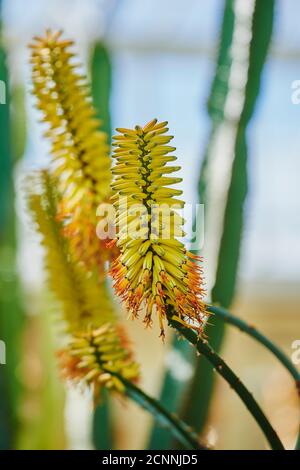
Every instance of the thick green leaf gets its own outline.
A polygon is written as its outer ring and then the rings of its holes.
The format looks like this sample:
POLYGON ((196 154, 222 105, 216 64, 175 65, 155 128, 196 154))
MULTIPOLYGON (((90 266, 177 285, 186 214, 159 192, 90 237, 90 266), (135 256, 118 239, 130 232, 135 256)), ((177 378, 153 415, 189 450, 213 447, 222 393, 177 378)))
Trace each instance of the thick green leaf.
MULTIPOLYGON (((251 17, 250 29, 251 37, 249 45, 245 44, 244 48, 248 48, 248 60, 243 64, 247 73, 247 79, 243 94, 243 105, 240 112, 234 119, 230 120, 226 111, 229 94, 235 91, 230 81, 233 68, 236 64, 234 54, 232 50, 234 41, 238 41, 238 37, 234 36, 235 28, 239 21, 235 7, 236 3, 232 0, 227 0, 224 17, 216 75, 213 84, 208 106, 208 110, 212 121, 212 130, 210 142, 206 153, 199 184, 199 191, 201 199, 209 210, 210 201, 208 188, 212 175, 209 171, 210 162, 214 157, 212 143, 223 125, 229 125, 233 130, 234 139, 233 152, 229 169, 231 175, 224 205, 222 232, 219 240, 217 264, 215 271, 215 280, 211 293, 212 302, 227 308, 231 305, 235 292, 241 241, 243 230, 244 206, 247 190, 247 146, 246 135, 248 122, 252 116, 259 91, 263 66, 265 62, 272 34, 274 7, 274 0, 267 0, 263 2, 256 1, 251 17)), ((194 379, 191 389, 189 399, 186 403, 184 417, 197 431, 201 432, 206 421, 213 389, 213 372, 201 356, 197 362, 194 379)), ((218 351, 221 346, 225 328, 223 321, 212 317, 207 330, 211 345, 218 351)), ((211 165, 212 170, 217 170, 211 165)))
MULTIPOLYGON (((180 339, 176 335, 174 337, 172 345, 168 353, 170 363, 168 368, 165 373, 163 385, 160 396, 160 402, 170 411, 178 409, 178 403, 180 403, 189 383, 190 378, 189 369, 193 363, 195 358, 194 350, 189 343, 180 339), (178 373, 178 368, 184 369, 187 373, 178 373)), ((171 444, 171 437, 169 432, 157 422, 156 422, 151 433, 149 443, 147 448, 153 450, 160 450, 169 449, 171 444)))
POLYGON ((15 85, 17 86, 12 87, 11 94, 11 133, 13 137, 12 142, 12 153, 14 162, 19 161, 24 154, 27 140, 26 112, 25 105, 25 92, 24 87, 20 85, 15 85))
MULTIPOLYGON (((6 104, 0 104, 0 125, 1 123, 0 132, 0 162, 1 166, 0 179, 0 235, 3 240, 4 232, 8 218, 9 212, 9 202, 8 193, 11 186, 10 176, 11 174, 11 161, 9 125, 9 108, 8 85, 8 74, 6 64, 6 54, 2 44, 0 41, 0 79, 2 82, 1 91, 5 90, 5 98, 6 104)), ((1 24, 0 26, 0 35, 1 33, 1 24)))
MULTIPOLYGON (((93 51, 91 63, 91 83, 93 102, 95 108, 97 112, 97 116, 101 121, 101 130, 107 133, 109 142, 111 144, 111 126, 110 103, 112 70, 110 56, 108 51, 104 44, 99 42, 95 44, 93 51)), ((93 417, 93 428, 92 437, 94 447, 98 450, 108 450, 113 448, 113 440, 110 407, 109 397, 107 395, 96 408, 93 417)))
MULTIPOLYGON (((243 210, 247 189, 247 155, 246 132, 247 125, 252 115, 259 90, 262 69, 265 61, 271 37, 273 21, 274 0, 254 1, 248 25, 238 25, 249 29, 250 43, 243 46, 249 50, 244 64, 247 80, 243 92, 243 105, 239 114, 234 118, 228 116, 228 96, 233 91, 231 81, 234 63, 233 45, 238 48, 242 44, 236 44, 239 40, 235 27, 240 20, 237 15, 235 0, 226 0, 225 4, 216 69, 208 102, 208 111, 212 125, 211 133, 203 161, 199 183, 199 200, 205 204, 206 221, 207 225, 207 210, 211 211, 213 223, 206 232, 206 240, 212 235, 216 235, 214 277, 211 287, 211 300, 225 307, 230 306, 235 290, 243 222, 243 210), (231 126, 234 137, 234 142, 227 166, 229 177, 227 182, 225 173, 220 187, 216 187, 216 200, 223 200, 223 206, 218 208, 222 221, 219 233, 212 233, 215 215, 210 188, 212 178, 220 168, 214 165, 215 142, 219 133, 227 125, 231 126)), ((196 359, 195 375, 188 391, 181 384, 176 386, 170 379, 170 373, 166 372, 161 399, 166 407, 172 395, 172 406, 178 408, 184 403, 183 418, 199 432, 202 430, 207 418, 213 387, 213 371, 202 357, 196 359)), ((211 345, 216 351, 220 350, 224 334, 224 322, 212 317, 206 331, 211 345)), ((167 435, 156 427, 153 432, 150 445, 152 449, 162 441, 164 448, 170 448, 171 442, 167 435)), ((191 355, 188 360, 194 365, 195 357, 191 355)), ((219 159, 216 165, 224 165, 223 159, 219 159)), ((176 339, 172 347, 177 350, 176 339)))
POLYGON ((24 335, 24 341, 26 356, 31 358, 31 362, 41 366, 30 371, 26 360, 22 363, 21 373, 24 383, 24 387, 22 395, 22 409, 29 409, 31 413, 24 413, 17 443, 16 450, 58 450, 66 448, 65 423, 65 392, 58 367, 57 360, 53 353, 57 337, 56 325, 53 325, 53 301, 48 292, 42 291, 36 296, 32 296, 31 300, 39 314, 30 316, 27 320, 24 335))
POLYGON ((110 55, 105 45, 99 42, 95 46, 93 52, 91 64, 91 79, 93 102, 97 112, 97 117, 102 121, 101 126, 101 130, 105 131, 109 138, 109 142, 111 142, 111 125, 110 102, 112 75, 112 69, 110 55))
POLYGON ((152 414, 155 419, 170 433, 180 442, 184 449, 191 449, 208 450, 199 440, 197 435, 182 421, 173 413, 167 410, 155 399, 149 396, 133 383, 115 373, 114 375, 118 377, 125 387, 125 394, 147 411, 152 414))
POLYGON ((0 50, 0 78, 5 83, 6 93, 6 104, 0 104, 0 340, 4 341, 6 346, 6 365, 0 365, 0 415, 1 419, 0 430, 0 449, 12 448, 15 444, 18 427, 18 416, 17 412, 20 393, 20 385, 16 373, 20 358, 20 337, 22 329, 23 317, 20 294, 20 287, 16 267, 16 247, 14 202, 12 154, 11 150, 10 109, 8 74, 6 63, 6 55, 1 37, 0 50))

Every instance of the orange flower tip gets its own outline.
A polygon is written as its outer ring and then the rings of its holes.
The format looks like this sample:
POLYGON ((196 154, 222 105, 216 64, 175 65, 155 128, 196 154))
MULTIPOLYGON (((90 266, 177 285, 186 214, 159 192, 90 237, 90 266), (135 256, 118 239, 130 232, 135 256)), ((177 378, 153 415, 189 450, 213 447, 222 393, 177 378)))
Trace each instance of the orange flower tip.
POLYGON ((113 239, 111 240, 106 240, 105 243, 108 249, 109 248, 113 248, 115 247, 117 243, 117 239, 113 239))
POLYGON ((200 262, 202 261, 202 257, 198 255, 191 253, 193 252, 187 251, 186 253, 188 256, 189 257, 195 260, 200 262))
POLYGON ((121 279, 117 285, 119 290, 124 290, 128 287, 130 283, 129 282, 126 278, 121 279))
MULTIPOLYGON (((169 240, 163 240, 159 235, 164 227, 164 222, 149 210, 145 225, 139 222, 143 229, 143 233, 147 233, 146 238, 135 243, 129 239, 123 237, 123 233, 119 231, 117 235, 120 252, 118 263, 112 266, 111 272, 117 291, 126 304, 127 307, 134 315, 145 307, 145 315, 144 320, 146 325, 151 325, 151 316, 153 312, 158 316, 161 331, 163 331, 162 321, 166 316, 166 309, 170 306, 178 313, 178 317, 186 318, 201 323, 199 312, 202 312, 201 299, 203 295, 202 282, 202 268, 197 264, 202 258, 188 251, 178 239, 183 221, 181 217, 169 240), (125 289, 122 284, 123 278, 127 274, 121 269, 122 264, 128 267, 128 284, 125 289), (151 236, 149 231, 151 227, 151 236)), ((168 186, 181 182, 181 178, 173 177, 172 174, 181 168, 177 166, 169 166, 169 162, 175 161, 177 157, 170 155, 176 148, 169 145, 173 137, 168 134, 167 122, 159 122, 154 118, 143 126, 137 126, 133 129, 116 129, 121 133, 114 138, 114 155, 116 162, 114 169, 115 179, 113 185, 115 201, 115 206, 118 212, 118 220, 126 220, 128 207, 118 199, 120 192, 129 195, 130 204, 135 204, 136 200, 151 210, 152 203, 183 206, 183 202, 174 198, 179 193, 168 186)), ((175 208, 171 213, 174 218, 177 214, 175 208)), ((198 326, 194 323, 194 330, 198 326)))
POLYGON ((132 312, 130 316, 132 320, 134 320, 138 318, 139 314, 138 310, 137 310, 134 308, 132 308, 132 312))
POLYGON ((136 294, 137 298, 141 297, 143 295, 144 287, 142 283, 140 283, 135 291, 135 296, 136 294))
POLYGON ((165 313, 165 305, 163 300, 161 296, 160 295, 156 295, 155 300, 156 306, 159 312, 161 313, 165 313))
POLYGON ((161 298, 164 297, 164 292, 162 286, 162 285, 159 281, 156 285, 157 290, 159 294, 159 295, 161 298))
POLYGON ((165 342, 165 331, 166 330, 162 329, 161 328, 159 337, 162 339, 163 343, 165 342))
POLYGON ((153 321, 151 317, 152 316, 146 315, 144 319, 145 327, 146 328, 151 328, 153 324, 153 321))

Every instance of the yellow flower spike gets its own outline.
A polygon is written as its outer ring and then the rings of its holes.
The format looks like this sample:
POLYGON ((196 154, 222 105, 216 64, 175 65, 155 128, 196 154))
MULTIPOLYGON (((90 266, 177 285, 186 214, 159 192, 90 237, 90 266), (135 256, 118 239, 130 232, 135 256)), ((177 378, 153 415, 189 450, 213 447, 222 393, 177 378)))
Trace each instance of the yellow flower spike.
POLYGON ((94 388, 95 399, 99 394, 99 387, 106 387, 119 393, 123 393, 125 389, 122 382, 115 374, 132 381, 137 381, 139 374, 139 369, 138 364, 133 361, 128 346, 120 329, 110 324, 106 324, 96 330, 91 330, 87 332, 75 334, 65 349, 59 352, 59 359, 63 377, 76 383, 81 382, 94 388))
MULTIPOLYGON (((52 32, 48 30, 43 38, 38 38, 31 44, 32 54, 31 58, 32 66, 33 90, 37 100, 37 105, 43 114, 43 120, 48 123, 50 127, 46 135, 51 139, 53 159, 56 163, 58 170, 62 166, 67 172, 65 178, 69 177, 76 190, 87 189, 91 192, 90 197, 98 204, 108 197, 110 192, 110 167, 109 148, 106 133, 99 131, 100 122, 95 117, 96 113, 91 104, 85 77, 78 72, 72 61, 73 54, 68 51, 74 42, 62 40, 60 32, 52 32), (72 171, 72 164, 75 164, 78 171, 72 171)), ((62 177, 61 185, 64 185, 62 177)), ((68 190, 68 186, 63 189, 68 190)))
POLYGON ((58 179, 60 191, 64 197, 64 202, 61 215, 64 219, 66 227, 66 234, 72 241, 71 247, 77 255, 77 259, 82 260, 90 269, 96 264, 102 273, 104 262, 110 257, 105 240, 98 240, 96 233, 97 219, 96 212, 98 205, 109 200, 111 176, 110 169, 111 165, 107 135, 99 130, 100 122, 96 117, 96 112, 93 108, 89 94, 86 77, 82 76, 78 70, 80 64, 74 64, 74 54, 70 52, 73 45, 72 41, 62 39, 61 32, 47 30, 43 37, 36 37, 31 45, 31 53, 33 92, 37 99, 37 106, 43 116, 42 120, 48 124, 48 129, 45 135, 51 141, 52 169, 53 173, 58 179))
POLYGON ((34 222, 42 238, 41 243, 45 249, 45 264, 47 271, 49 287, 61 305, 62 317, 66 324, 67 330, 71 332, 83 329, 88 326, 96 327, 106 322, 112 322, 115 315, 112 302, 105 283, 99 283, 98 276, 88 274, 81 264, 74 261, 70 256, 69 241, 63 235, 63 224, 57 217, 57 210, 58 198, 54 188, 53 180, 47 171, 42 171, 28 182, 28 205, 34 222), (99 312, 99 302, 101 302, 101 312, 99 312))
POLYGON ((53 180, 47 171, 42 171, 37 177, 30 180, 30 188, 28 198, 28 204, 35 223, 42 238, 42 244, 45 249, 45 257, 49 286, 60 303, 62 318, 66 325, 66 330, 72 336, 67 348, 59 353, 63 375, 75 381, 82 381, 94 387, 96 398, 100 384, 122 393, 124 388, 118 378, 113 376, 113 371, 130 380, 137 380, 139 372, 137 364, 133 361, 130 349, 123 331, 116 324, 117 320, 106 284, 99 282, 98 277, 90 274, 83 268, 81 264, 73 260, 69 250, 69 240, 62 235, 63 224, 57 217, 57 208, 58 198, 54 188, 53 180))
POLYGON ((114 156, 116 163, 112 171, 115 179, 112 184, 114 206, 117 211, 116 221, 123 224, 117 235, 117 245, 120 249, 120 254, 111 267, 111 273, 116 291, 124 301, 129 311, 136 317, 143 307, 147 309, 144 319, 146 326, 152 325, 152 313, 157 312, 162 337, 164 334, 164 320, 171 306, 177 320, 188 326, 192 325, 201 335, 206 317, 206 308, 203 300, 202 273, 198 263, 200 259, 187 251, 182 243, 176 238, 184 235, 182 228, 184 221, 177 211, 184 206, 184 202, 176 197, 181 195, 183 191, 169 187, 175 184, 180 183, 183 179, 170 176, 181 168, 168 163, 176 161, 176 157, 170 154, 176 149, 169 144, 173 137, 168 135, 167 122, 158 123, 155 118, 143 127, 137 126, 133 129, 118 128, 119 135, 113 138, 114 156), (129 211, 134 209, 136 205, 143 207, 147 215, 146 221, 133 212, 129 219, 129 211), (132 237, 132 228, 136 233, 132 237), (123 226, 127 220, 127 227, 123 226), (135 240, 136 235, 140 240, 135 240))

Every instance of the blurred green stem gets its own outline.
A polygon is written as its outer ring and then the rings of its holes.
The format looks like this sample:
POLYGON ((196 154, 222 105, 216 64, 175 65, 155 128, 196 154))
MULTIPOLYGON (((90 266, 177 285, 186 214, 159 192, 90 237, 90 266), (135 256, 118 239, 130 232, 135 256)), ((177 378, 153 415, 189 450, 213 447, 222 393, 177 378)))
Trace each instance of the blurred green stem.
POLYGON ((300 450, 300 433, 299 431, 296 443, 295 450, 300 450))
POLYGON ((208 306, 207 311, 213 314, 217 317, 227 323, 237 327, 241 331, 246 333, 255 339, 273 353, 277 358, 290 373, 295 380, 298 390, 300 383, 300 374, 285 354, 270 340, 261 333, 252 325, 245 322, 239 318, 232 315, 225 309, 220 307, 212 306, 208 306))
MULTIPOLYGON (((202 165, 199 186, 200 201, 205 204, 205 223, 206 229, 204 249, 202 253, 207 267, 205 274, 208 293, 212 302, 229 309, 235 295, 240 249, 244 225, 244 209, 248 187, 247 163, 248 157, 248 148, 247 135, 250 121, 253 115, 260 89, 262 74, 272 35, 274 11, 274 0, 269 0, 248 2, 248 7, 243 13, 237 0, 225 0, 225 4, 218 56, 215 73, 208 102, 208 112, 211 122, 211 133, 202 165), (244 31, 248 39, 244 41, 239 31, 244 31), (237 97, 239 95, 239 104, 237 107, 237 97)), ((193 381, 183 407, 183 419, 201 433, 206 422, 213 391, 213 374, 204 358, 200 357, 197 362, 193 381)), ((206 330, 211 346, 217 351, 220 351, 225 331, 224 322, 217 317, 212 328, 209 324, 206 330)))
MULTIPOLYGON (((248 2, 248 8, 242 10, 237 0, 225 0, 216 67, 208 102, 208 113, 211 124, 211 130, 202 165, 198 188, 200 201, 205 205, 205 225, 206 229, 204 249, 202 253, 208 268, 205 273, 207 289, 213 303, 221 304, 224 308, 229 308, 235 295, 240 249, 244 220, 244 208, 247 191, 247 163, 248 155, 247 137, 248 125, 253 114, 260 88, 261 77, 269 46, 272 32, 274 8, 274 0, 269 0, 248 2)), ((183 383, 175 380, 170 370, 166 371, 161 394, 162 403, 167 407, 172 393, 172 405, 176 401, 175 408, 182 407, 182 418, 198 432, 201 432, 207 420, 213 389, 214 374, 204 357, 200 357, 195 361, 190 349, 183 349, 175 338, 172 347, 172 353, 191 364, 196 362, 195 372, 191 384, 187 380, 183 383)), ((206 332, 212 346, 216 351, 220 351, 224 335, 224 322, 216 317, 213 328, 208 325, 206 332)), ((169 448, 171 444, 168 436, 156 427, 153 431, 150 442, 150 448, 169 448)))
MULTIPOLYGON (((236 327, 241 331, 246 333, 268 349, 282 364, 288 371, 291 375, 295 381, 298 394, 300 396, 300 374, 286 355, 270 340, 257 330, 254 326, 249 324, 238 318, 229 313, 226 309, 220 307, 212 306, 208 306, 207 311, 213 314, 225 322, 232 325, 236 327)), ((300 450, 300 432, 299 432, 295 450, 300 450)))
POLYGON ((125 391, 126 395, 140 406, 152 414, 157 421, 162 425, 169 430, 173 437, 180 441, 184 448, 189 449, 207 450, 207 448, 200 444, 197 434, 192 431, 187 425, 172 413, 168 411, 155 399, 144 392, 138 387, 115 372, 114 375, 122 382, 125 387, 125 391))
POLYGON ((16 223, 13 169, 14 157, 11 143, 17 137, 11 127, 11 101, 9 81, 9 71, 7 65, 7 55, 2 33, 2 4, 0 0, 0 77, 5 86, 5 103, 1 102, 0 107, 0 340, 4 341, 6 346, 6 365, 0 365, 0 450, 15 448, 20 425, 19 404, 22 388, 17 373, 21 358, 21 338, 23 330, 23 316, 21 288, 18 275, 16 256, 17 243, 16 236, 16 223))
MULTIPOLYGON (((97 117, 101 120, 100 130, 106 132, 109 145, 111 144, 111 126, 110 103, 112 76, 112 66, 109 52, 104 43, 96 42, 92 50, 90 67, 91 77, 91 88, 94 107, 96 109, 97 117)), ((92 434, 93 444, 96 450, 108 450, 114 448, 113 441, 112 418, 110 410, 110 399, 106 396, 97 406, 94 412, 92 426, 92 434)))
POLYGON ((107 133, 109 144, 111 143, 111 125, 110 102, 112 79, 112 66, 109 51, 103 43, 99 42, 95 44, 91 60, 91 83, 93 102, 95 108, 97 112, 97 116, 101 121, 101 130, 107 133))
MULTIPOLYGON (((159 401, 169 410, 174 410, 178 409, 178 403, 181 403, 182 397, 185 393, 187 385, 189 382, 189 372, 183 377, 174 373, 174 369, 166 364, 166 368, 163 385, 161 391, 159 401)), ((186 341, 182 340, 175 335, 174 335, 170 349, 168 352, 169 357, 173 357, 175 361, 188 366, 184 369, 190 368, 195 359, 195 352, 193 347, 186 341)), ((153 427, 147 447, 150 450, 161 450, 168 449, 173 445, 169 434, 165 429, 156 424, 153 427)))
POLYGON ((92 427, 92 437, 94 448, 97 450, 111 450, 114 448, 113 441, 112 417, 110 407, 111 401, 109 395, 106 390, 102 390, 102 396, 100 402, 96 406, 93 414, 92 427))
POLYGON ((215 368, 216 372, 222 376, 241 399, 261 429, 270 444, 272 450, 284 450, 284 447, 277 434, 266 417, 264 413, 252 395, 241 381, 225 362, 212 348, 207 342, 197 336, 197 334, 192 330, 181 325, 172 319, 170 314, 169 321, 170 325, 174 328, 191 343, 196 347, 198 352, 215 368))

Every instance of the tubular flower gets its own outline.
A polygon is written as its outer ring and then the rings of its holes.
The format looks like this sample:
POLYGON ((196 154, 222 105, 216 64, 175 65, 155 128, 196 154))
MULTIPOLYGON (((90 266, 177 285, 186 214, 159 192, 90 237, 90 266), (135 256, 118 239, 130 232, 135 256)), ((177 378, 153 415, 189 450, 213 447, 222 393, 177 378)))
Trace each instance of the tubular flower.
POLYGON ((42 121, 48 123, 48 129, 45 135, 51 142, 52 168, 54 175, 58 178, 60 191, 64 197, 65 221, 70 224, 69 231, 74 241, 74 246, 79 247, 78 259, 86 260, 89 265, 105 247, 103 242, 96 237, 96 208, 103 202, 109 198, 111 177, 110 166, 109 147, 106 134, 100 131, 100 122, 96 117, 96 112, 92 106, 88 88, 85 77, 78 72, 78 65, 74 63, 74 54, 70 51, 73 41, 61 39, 61 32, 52 32, 48 30, 44 37, 36 37, 31 47, 32 51, 31 59, 32 67, 33 91, 37 99, 37 106, 43 116, 42 121), (87 230, 82 220, 82 214, 88 214, 90 218, 87 230))
POLYGON ((47 271, 49 287, 61 304, 64 320, 68 330, 72 332, 89 326, 96 327, 108 321, 114 321, 114 312, 111 300, 105 283, 99 283, 97 275, 88 274, 81 264, 74 261, 69 252, 69 241, 63 235, 63 225, 57 216, 57 196, 54 189, 53 181, 47 171, 43 171, 36 179, 31 181, 31 186, 28 198, 28 205, 34 221, 42 238, 41 242, 45 249, 45 262, 47 271))
POLYGON ((98 389, 103 386, 119 392, 124 392, 124 386, 120 377, 129 380, 136 381, 139 375, 139 366, 132 360, 127 343, 123 344, 122 335, 116 328, 109 324, 105 324, 99 328, 88 332, 75 335, 71 340, 67 348, 59 353, 61 367, 63 375, 65 378, 75 382, 81 382, 94 386, 94 391, 96 398, 99 394, 98 389))
POLYGON ((99 239, 96 232, 97 222, 93 205, 90 201, 86 200, 84 204, 80 204, 71 211, 68 207, 68 202, 62 200, 58 209, 58 218, 62 221, 64 228, 63 232, 69 243, 69 248, 73 255, 78 261, 82 261, 85 265, 88 271, 92 271, 96 265, 101 282, 105 277, 105 261, 113 258, 117 250, 108 250, 108 245, 106 240, 99 239))
POLYGON ((120 250, 120 254, 113 264, 111 270, 115 289, 124 301, 129 311, 136 317, 143 306, 147 309, 144 320, 147 325, 151 325, 153 308, 157 311, 162 335, 164 337, 164 319, 172 306, 174 319, 197 330, 201 334, 206 313, 203 301, 202 272, 197 262, 199 258, 186 250, 182 242, 176 238, 184 235, 182 229, 183 221, 177 210, 185 205, 178 197, 183 191, 169 187, 182 180, 170 175, 181 168, 167 164, 176 160, 175 156, 169 154, 176 149, 168 144, 173 137, 167 135, 167 122, 158 123, 155 119, 142 128, 138 126, 133 129, 117 129, 120 134, 114 137, 114 156, 116 164, 112 171, 115 176, 112 186, 113 192, 112 198, 116 209, 117 245, 120 250))
POLYGON ((95 394, 101 384, 122 392, 122 383, 113 373, 118 374, 129 380, 136 379, 138 375, 138 366, 132 359, 130 349, 123 332, 116 324, 116 318, 111 299, 106 284, 98 282, 98 278, 86 272, 82 265, 72 259, 69 250, 69 241, 62 235, 63 227, 61 222, 57 217, 57 209, 58 199, 54 189, 53 180, 47 171, 43 171, 37 179, 32 181, 29 197, 29 206, 38 230, 42 237, 42 243, 46 252, 46 264, 49 286, 61 304, 62 316, 66 324, 67 330, 72 335, 69 346, 60 355, 63 372, 67 376, 76 380, 82 379, 95 385, 95 394), (33 191, 32 186, 36 187, 38 182, 40 187, 33 191))

